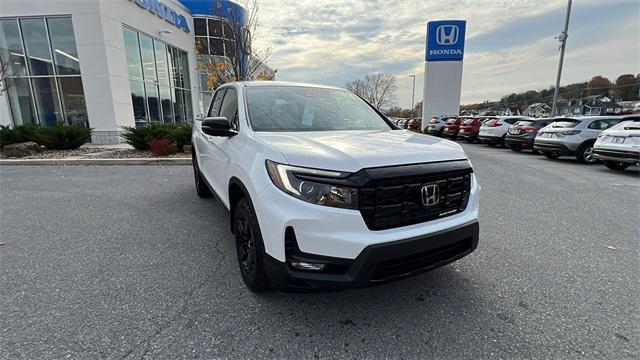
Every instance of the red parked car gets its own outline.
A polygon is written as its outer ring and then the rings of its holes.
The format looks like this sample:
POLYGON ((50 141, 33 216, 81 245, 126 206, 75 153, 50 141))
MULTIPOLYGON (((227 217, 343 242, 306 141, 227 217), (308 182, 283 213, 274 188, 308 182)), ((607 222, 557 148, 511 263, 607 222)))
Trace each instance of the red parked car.
POLYGON ((465 139, 469 142, 478 141, 478 135, 483 118, 473 117, 463 117, 459 132, 459 136, 465 139))
POLYGON ((452 118, 448 119, 445 123, 445 126, 443 132, 443 136, 448 136, 452 138, 453 139, 455 139, 458 135, 462 121, 462 117, 455 117, 457 118, 452 118))

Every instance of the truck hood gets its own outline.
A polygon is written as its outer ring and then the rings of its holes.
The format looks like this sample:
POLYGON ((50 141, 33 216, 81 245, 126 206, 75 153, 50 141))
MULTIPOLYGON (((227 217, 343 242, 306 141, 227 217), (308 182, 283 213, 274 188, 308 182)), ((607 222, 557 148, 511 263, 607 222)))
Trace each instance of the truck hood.
POLYGON ((254 134, 256 139, 282 153, 290 165, 349 172, 355 172, 363 168, 466 159, 466 155, 461 146, 454 142, 405 130, 385 130, 381 131, 330 131, 308 132, 258 132, 254 134))

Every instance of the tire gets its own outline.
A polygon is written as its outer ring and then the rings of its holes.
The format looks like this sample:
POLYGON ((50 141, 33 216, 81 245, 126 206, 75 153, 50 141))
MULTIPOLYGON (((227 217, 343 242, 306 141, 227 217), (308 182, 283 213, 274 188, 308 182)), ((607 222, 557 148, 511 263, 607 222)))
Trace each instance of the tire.
POLYGON ((619 162, 609 161, 605 161, 604 163, 607 168, 618 171, 622 171, 626 169, 626 168, 630 166, 630 164, 619 162))
POLYGON ((557 159, 559 156, 560 155, 556 153, 542 152, 542 154, 546 157, 550 159, 557 159))
POLYGON ((487 142, 487 145, 491 147, 495 147, 496 145, 496 143, 489 141, 491 142, 487 142))
POLYGON ((540 152, 537 150, 532 150, 534 149, 531 150, 533 154, 540 155, 540 152))
POLYGON ((598 158, 597 160, 593 155, 593 148, 594 144, 592 141, 591 143, 587 143, 580 146, 576 153, 576 159, 581 163, 590 164, 594 164, 598 162, 598 158))
POLYGON ((245 197, 238 201, 235 211, 234 222, 234 230, 236 242, 236 251, 240 270, 243 281, 249 290, 255 293, 261 293, 270 290, 270 284, 268 279, 264 270, 263 260, 265 255, 263 242, 259 225, 254 209, 249 199, 245 197))
POLYGON ((208 198, 212 197, 211 191, 207 185, 200 171, 195 152, 192 152, 192 163, 194 172, 194 176, 196 191, 198 196, 202 198, 208 198))
POLYGON ((511 146, 513 147, 510 147, 512 151, 519 152, 523 151, 521 150, 523 149, 515 146, 511 146))

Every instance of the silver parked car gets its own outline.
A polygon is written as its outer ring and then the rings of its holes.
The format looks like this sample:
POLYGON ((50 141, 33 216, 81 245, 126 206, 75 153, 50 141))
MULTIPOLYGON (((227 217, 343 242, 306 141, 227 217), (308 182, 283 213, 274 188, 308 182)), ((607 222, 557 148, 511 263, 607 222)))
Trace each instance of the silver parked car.
POLYGON ((596 140, 601 132, 617 124, 623 120, 620 116, 584 116, 580 117, 567 117, 557 118, 550 124, 540 130, 537 135, 534 142, 534 150, 538 151, 549 158, 556 158, 560 156, 575 156, 579 162, 591 164, 597 162, 597 158, 593 156, 593 147, 596 140))

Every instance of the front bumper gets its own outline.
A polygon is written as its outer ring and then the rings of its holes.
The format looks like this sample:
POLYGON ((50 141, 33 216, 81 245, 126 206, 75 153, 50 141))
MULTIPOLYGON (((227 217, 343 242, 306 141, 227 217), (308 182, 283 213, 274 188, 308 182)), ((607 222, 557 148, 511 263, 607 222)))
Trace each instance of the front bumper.
POLYGON ((295 270, 288 265, 268 255, 264 259, 265 271, 272 285, 277 289, 284 291, 309 291, 327 289, 360 288, 409 277, 447 264, 457 260, 469 254, 475 250, 478 243, 479 223, 475 220, 468 223, 434 233, 386 243, 369 245, 354 259, 322 257, 315 257, 318 261, 341 266, 344 270, 339 273, 324 273, 295 270))
POLYGON ((472 175, 470 193, 465 210, 456 214, 420 223, 381 230, 370 230, 367 225, 360 211, 322 206, 308 203, 292 197, 274 186, 267 186, 256 195, 259 200, 253 202, 260 226, 266 253, 282 263, 286 260, 284 242, 286 229, 291 226, 295 231, 300 250, 304 253, 337 258, 356 259, 367 246, 387 243, 436 233, 475 221, 478 219, 480 187, 474 174, 472 175))

